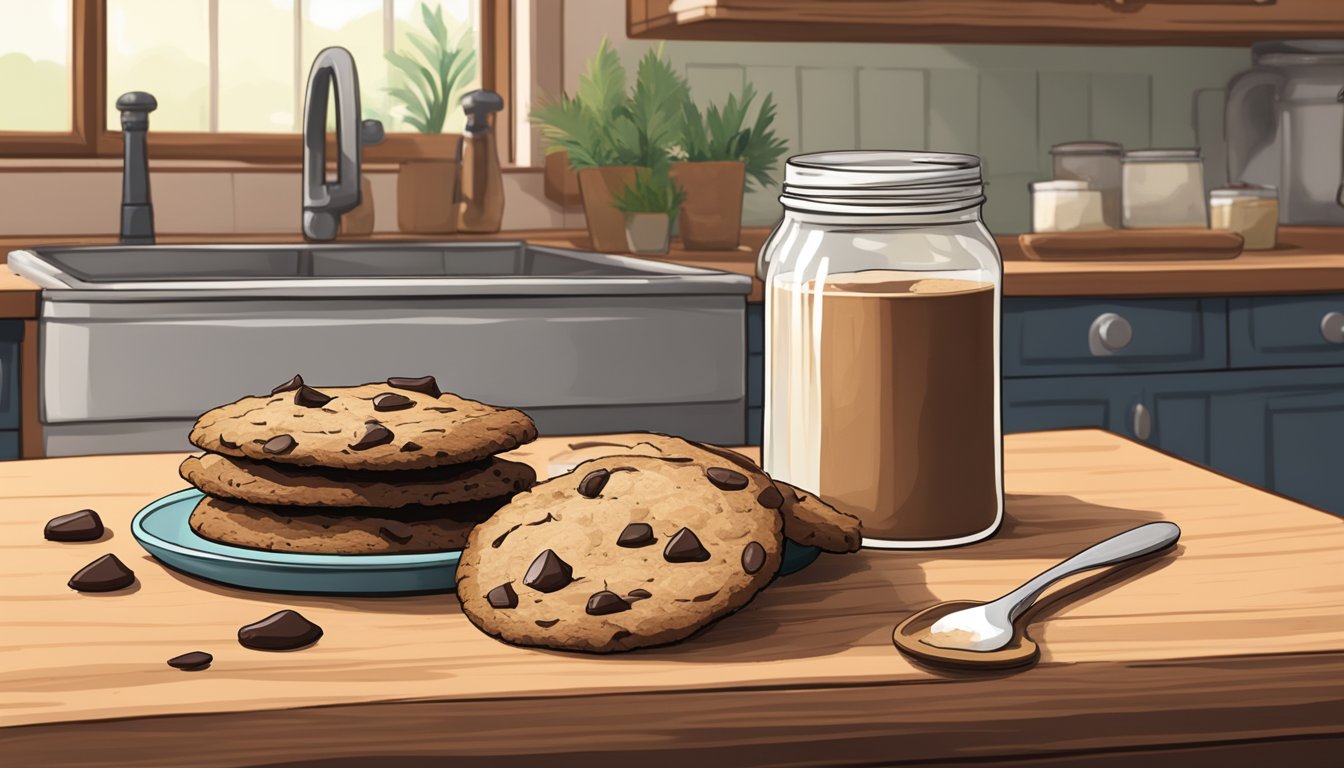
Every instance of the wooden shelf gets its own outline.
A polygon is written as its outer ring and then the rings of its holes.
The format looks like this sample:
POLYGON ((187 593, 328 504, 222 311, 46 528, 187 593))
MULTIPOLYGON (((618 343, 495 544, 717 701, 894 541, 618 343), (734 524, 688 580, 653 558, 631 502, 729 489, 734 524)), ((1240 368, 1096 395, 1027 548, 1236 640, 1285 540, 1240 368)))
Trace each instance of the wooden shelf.
POLYGON ((824 42, 997 43, 1242 46, 1264 39, 1323 38, 1344 36, 1344 2, 1334 0, 824 0, 627 0, 627 31, 630 38, 824 42))

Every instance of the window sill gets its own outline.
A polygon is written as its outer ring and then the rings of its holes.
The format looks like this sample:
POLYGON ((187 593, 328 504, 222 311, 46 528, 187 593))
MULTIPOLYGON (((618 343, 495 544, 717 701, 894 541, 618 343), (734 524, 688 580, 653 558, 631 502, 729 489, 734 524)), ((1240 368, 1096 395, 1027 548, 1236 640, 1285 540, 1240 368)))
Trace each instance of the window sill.
MULTIPOLYGON (((150 159, 151 171, 162 173, 276 173, 299 172, 303 169, 301 163, 264 163, 227 160, 184 159, 150 159)), ((119 158, 12 158, 0 157, 0 173, 49 172, 64 173, 81 172, 121 172, 123 161, 119 158)), ((399 162, 366 162, 361 166, 365 173, 389 173, 398 171, 399 162)), ((504 166, 502 173, 541 174, 545 169, 539 166, 504 166)))

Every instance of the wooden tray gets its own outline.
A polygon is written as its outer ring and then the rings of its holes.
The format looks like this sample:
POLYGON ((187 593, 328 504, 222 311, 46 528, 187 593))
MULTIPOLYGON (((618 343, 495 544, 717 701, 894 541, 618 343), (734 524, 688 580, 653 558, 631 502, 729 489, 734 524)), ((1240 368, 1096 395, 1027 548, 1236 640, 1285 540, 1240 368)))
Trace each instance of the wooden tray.
POLYGON ((1031 260, 1104 261, 1208 260, 1236 258, 1242 251, 1243 237, 1232 231, 1188 228, 1157 229, 1106 230, 1079 232, 1022 234, 1018 239, 1024 254, 1031 260))

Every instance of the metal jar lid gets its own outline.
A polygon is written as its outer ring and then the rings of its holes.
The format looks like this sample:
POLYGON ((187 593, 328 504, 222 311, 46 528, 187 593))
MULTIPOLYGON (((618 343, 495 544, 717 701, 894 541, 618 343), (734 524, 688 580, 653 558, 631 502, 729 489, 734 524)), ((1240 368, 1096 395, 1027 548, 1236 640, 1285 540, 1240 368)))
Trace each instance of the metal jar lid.
POLYGON ((1277 199, 1278 195, 1277 188, 1272 186, 1248 185, 1237 185, 1214 189, 1210 191, 1210 199, 1228 201, 1239 199, 1277 199))
POLYGON ((1125 152, 1122 162, 1129 163, 1176 162, 1194 162, 1200 160, 1201 152, 1199 148, 1191 148, 1189 149, 1154 149, 1132 150, 1125 152))
POLYGON ((1097 191, 1087 181, 1079 180, 1048 180, 1029 183, 1029 187, 1032 192, 1074 192, 1097 191))
POLYGON ((1113 142, 1090 141, 1062 143, 1052 146, 1050 150, 1051 155, 1064 155, 1068 156, 1079 155, 1121 156, 1124 152, 1123 146, 1113 142))

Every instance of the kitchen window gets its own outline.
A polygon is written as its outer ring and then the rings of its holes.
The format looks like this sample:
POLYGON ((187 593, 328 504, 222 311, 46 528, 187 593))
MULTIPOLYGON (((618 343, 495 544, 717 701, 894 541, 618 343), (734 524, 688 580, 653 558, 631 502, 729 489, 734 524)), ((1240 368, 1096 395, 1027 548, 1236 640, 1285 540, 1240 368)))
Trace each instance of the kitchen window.
MULTIPOLYGON (((10 106, 0 112, 0 156, 114 157, 121 153, 120 118, 113 102, 128 90, 150 91, 158 100, 149 135, 151 157, 296 163, 302 154, 297 136, 309 66, 317 52, 328 45, 343 45, 357 58, 364 116, 382 120, 388 133, 382 145, 365 149, 371 161, 451 156, 463 119, 455 99, 449 99, 444 120, 409 105, 417 92, 404 70, 425 59, 440 43, 457 52, 453 70, 460 73, 454 94, 482 86, 501 92, 510 106, 511 2, 503 0, 0 0, 0 102, 10 106), (413 60, 399 67, 388 54, 413 60), (423 18, 422 4, 431 11, 432 20, 423 18)), ((512 131, 501 131, 501 153, 512 158, 512 131)), ((511 125, 510 114, 498 115, 498 126, 511 125)))

